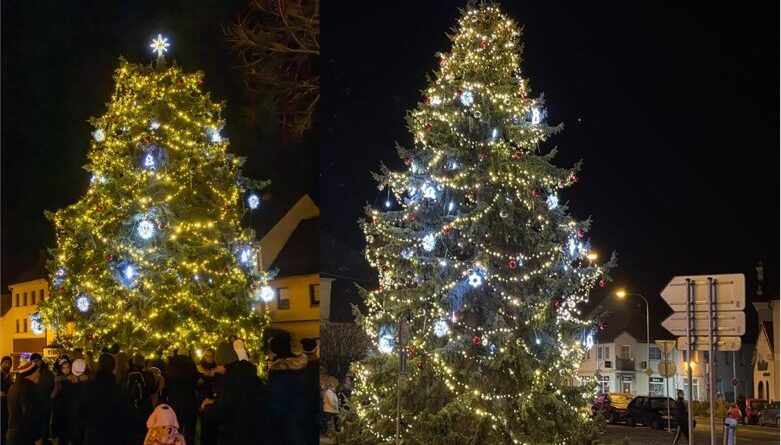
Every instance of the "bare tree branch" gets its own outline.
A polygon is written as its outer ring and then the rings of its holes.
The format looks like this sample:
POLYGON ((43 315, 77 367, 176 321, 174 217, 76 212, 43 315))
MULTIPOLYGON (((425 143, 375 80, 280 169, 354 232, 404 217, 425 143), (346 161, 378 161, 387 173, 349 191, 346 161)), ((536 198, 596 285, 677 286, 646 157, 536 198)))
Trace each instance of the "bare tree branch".
POLYGON ((361 327, 353 323, 340 323, 323 320, 321 324, 320 335, 320 361, 321 367, 325 368, 328 374, 337 378, 342 381, 349 370, 350 364, 364 358, 369 350, 371 343, 368 337, 361 327))
POLYGON ((248 12, 223 29, 226 40, 239 63, 248 92, 255 94, 262 93, 273 93, 275 106, 280 118, 280 124, 289 129, 294 137, 300 137, 312 127, 320 97, 319 90, 319 0, 250 0, 248 12))

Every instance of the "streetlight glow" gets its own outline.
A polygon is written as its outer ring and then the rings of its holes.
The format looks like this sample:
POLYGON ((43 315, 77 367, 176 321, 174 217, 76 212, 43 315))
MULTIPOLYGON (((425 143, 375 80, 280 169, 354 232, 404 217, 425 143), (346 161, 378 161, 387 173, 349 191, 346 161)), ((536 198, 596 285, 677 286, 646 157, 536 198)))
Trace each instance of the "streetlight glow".
POLYGON ((616 291, 616 296, 619 298, 624 298, 626 295, 626 291, 622 289, 620 289, 616 291))

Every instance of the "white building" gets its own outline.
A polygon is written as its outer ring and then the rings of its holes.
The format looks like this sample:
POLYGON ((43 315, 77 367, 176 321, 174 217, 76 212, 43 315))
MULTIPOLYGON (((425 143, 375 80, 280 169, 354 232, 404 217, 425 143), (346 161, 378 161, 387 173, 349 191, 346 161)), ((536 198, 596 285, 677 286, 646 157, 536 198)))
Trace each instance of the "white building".
POLYGON ((757 302, 753 303, 758 312, 759 332, 753 359, 753 380, 755 384, 753 395, 756 398, 774 401, 781 400, 781 386, 779 382, 779 373, 781 369, 779 365, 779 320, 779 299, 768 302, 757 302))
MULTIPOLYGON (((642 395, 669 396, 674 398, 676 389, 688 390, 688 365, 692 364, 692 396, 694 400, 706 400, 708 395, 707 376, 709 365, 707 352, 698 351, 693 354, 690 361, 687 357, 687 351, 673 351, 669 359, 675 364, 676 374, 667 380, 658 373, 659 364, 662 359, 662 352, 653 342, 649 348, 647 343, 638 341, 627 332, 623 332, 611 340, 597 343, 587 352, 579 371, 579 377, 596 377, 598 381, 598 392, 621 392, 633 395, 642 395), (648 367, 654 372, 649 376, 643 371, 648 367)), ((717 375, 715 391, 724 395, 729 400, 733 400, 734 393, 731 384, 733 362, 740 381, 738 392, 744 394, 750 393, 751 385, 750 354, 754 345, 744 345, 744 349, 734 355, 728 352, 719 352, 716 357, 717 375)))

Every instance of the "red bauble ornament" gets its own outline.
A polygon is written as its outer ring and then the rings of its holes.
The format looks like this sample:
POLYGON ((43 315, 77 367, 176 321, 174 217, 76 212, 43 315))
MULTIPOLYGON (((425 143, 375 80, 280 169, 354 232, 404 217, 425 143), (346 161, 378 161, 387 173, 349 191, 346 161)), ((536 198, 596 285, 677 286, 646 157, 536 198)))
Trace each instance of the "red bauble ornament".
POLYGON ((556 299, 554 302, 555 305, 558 309, 561 306, 562 302, 562 300, 560 299, 556 299))
POLYGON ((448 235, 452 232, 452 228, 448 226, 445 226, 442 231, 444 235, 448 235))
POLYGON ((101 205, 97 207, 97 209, 99 213, 103 213, 105 211, 105 207, 101 205))
POLYGON ((184 81, 183 79, 179 79, 177 82, 177 84, 181 86, 182 85, 184 85, 184 81))
POLYGON ((479 336, 473 336, 472 339, 472 343, 475 345, 479 345, 481 342, 481 340, 479 336))
POLYGON ((227 204, 224 205, 224 210, 228 210, 229 209, 229 205, 227 204))
POLYGON ((570 177, 571 182, 573 183, 577 183, 579 180, 579 176, 578 178, 577 174, 573 173, 570 177))
POLYGON ((599 286, 602 288, 604 288, 606 285, 606 281, 603 279, 602 278, 599 282, 599 286))
POLYGON ((583 238, 585 236, 585 232, 581 229, 578 229, 577 234, 578 238, 583 238))
POLYGON ((513 152, 511 156, 513 160, 514 159, 521 159, 522 155, 522 152, 519 150, 517 150, 513 152))
POLYGON ((430 123, 426 124, 426 127, 425 127, 427 131, 431 131, 433 129, 433 125, 430 123))
POLYGON ((481 40, 480 45, 481 48, 486 48, 488 45, 488 41, 486 40, 481 40))
POLYGON ((413 345, 409 345, 407 349, 410 356, 410 357, 414 357, 417 351, 415 346, 413 345))
POLYGON ((538 190, 534 189, 532 192, 532 196, 535 198, 539 197, 540 196, 540 192, 538 190))
POLYGON ((407 217, 408 220, 413 221, 416 219, 415 215, 413 214, 408 214, 407 217))
POLYGON ((446 59, 442 58, 441 58, 439 62, 440 67, 441 66, 445 66, 447 62, 446 63, 446 59))
POLYGON ((114 123, 118 121, 116 120, 118 120, 116 116, 113 116, 111 119, 111 121, 114 123))
POLYGON ((404 158, 404 162, 407 166, 411 165, 412 161, 412 159, 408 157, 409 158, 404 158))
POLYGON ((425 366, 425 362, 421 361, 417 363, 417 369, 422 370, 425 366))
POLYGON ((508 264, 509 268, 512 269, 516 269, 517 267, 517 262, 514 260, 510 260, 508 264))
POLYGON ((188 309, 192 313, 196 312, 197 308, 195 304, 191 304, 188 309))
POLYGON ((460 88, 459 87, 456 91, 457 96, 461 96, 463 94, 463 90, 460 88))
POLYGON ((158 224, 160 225, 158 226, 160 230, 164 230, 166 227, 166 223, 162 222, 158 224))
POLYGON ((94 335, 91 333, 87 333, 86 336, 87 340, 92 341, 94 339, 94 335))
POLYGON ((106 258, 108 261, 112 261, 113 260, 113 256, 112 254, 108 254, 107 256, 106 254, 106 258))
POLYGON ((144 137, 144 141, 147 143, 150 143, 152 140, 151 136, 147 135, 144 137))
POLYGON ((199 77, 198 79, 198 83, 201 84, 205 83, 204 82, 204 78, 203 77, 199 77))
POLYGON ((382 266, 382 271, 387 271, 389 270, 389 266, 385 265, 382 266))
POLYGON ((424 104, 426 104, 426 105, 430 104, 430 98, 427 96, 425 96, 423 100, 424 104))
POLYGON ((66 291, 66 286, 65 288, 64 286, 60 288, 59 291, 61 293, 65 293, 66 291))

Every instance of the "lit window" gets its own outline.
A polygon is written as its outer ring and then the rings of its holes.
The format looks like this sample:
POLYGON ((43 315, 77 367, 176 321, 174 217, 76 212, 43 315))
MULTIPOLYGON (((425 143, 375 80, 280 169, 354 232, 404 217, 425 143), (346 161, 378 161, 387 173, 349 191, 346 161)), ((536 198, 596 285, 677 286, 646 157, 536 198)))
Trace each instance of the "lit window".
POLYGON ((284 310, 290 309, 290 305, 289 292, 287 288, 278 288, 277 291, 277 309, 284 310))
POLYGON ((310 306, 314 307, 315 306, 319 306, 320 302, 319 288, 319 284, 310 284, 309 286, 310 302, 310 306))

